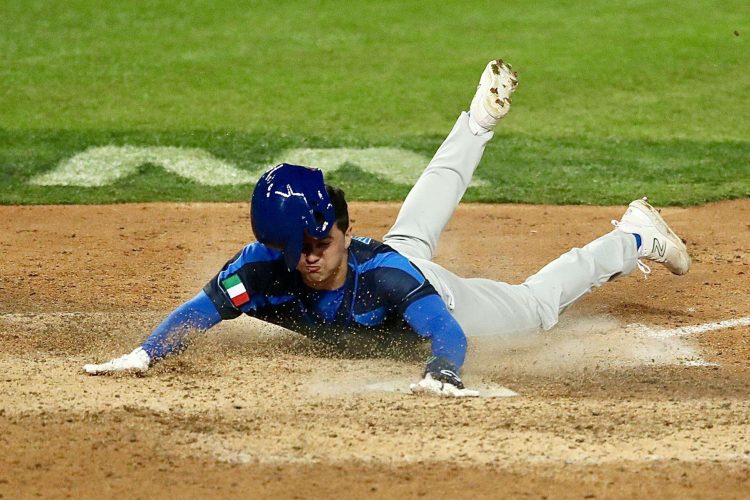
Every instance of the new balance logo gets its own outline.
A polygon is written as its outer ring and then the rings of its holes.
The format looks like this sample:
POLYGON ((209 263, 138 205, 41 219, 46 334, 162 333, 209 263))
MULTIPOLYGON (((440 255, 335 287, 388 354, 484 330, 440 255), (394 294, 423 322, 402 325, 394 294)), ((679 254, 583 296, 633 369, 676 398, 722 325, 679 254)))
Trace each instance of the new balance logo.
POLYGON ((665 257, 666 247, 666 242, 662 245, 661 246, 657 238, 654 238, 653 242, 652 253, 656 253, 657 254, 661 257, 665 257))

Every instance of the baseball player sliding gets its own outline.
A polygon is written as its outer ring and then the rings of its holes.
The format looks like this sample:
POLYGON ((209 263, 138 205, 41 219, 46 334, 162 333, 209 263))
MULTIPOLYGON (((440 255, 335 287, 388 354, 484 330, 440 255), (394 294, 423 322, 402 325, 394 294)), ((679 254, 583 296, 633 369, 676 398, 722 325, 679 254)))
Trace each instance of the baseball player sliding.
POLYGON ((88 374, 102 374, 129 370, 145 372, 153 363, 184 348, 188 334, 206 331, 220 322, 245 314, 285 327, 315 339, 333 343, 347 335, 386 337, 405 333, 431 340, 431 355, 427 360, 422 379, 411 386, 412 392, 456 397, 477 396, 479 392, 465 388, 460 376, 469 337, 551 329, 562 311, 595 287, 638 268, 647 273, 651 271, 640 259, 657 261, 679 276, 688 272, 690 261, 686 246, 645 199, 632 202, 620 221, 613 221, 615 229, 588 244, 565 253, 518 286, 481 278, 464 279, 431 261, 441 235, 467 187, 498 122, 508 113, 518 76, 500 59, 487 63, 468 113, 463 113, 407 197, 394 224, 381 242, 353 235, 343 191, 325 184, 321 170, 286 164, 278 165, 261 175, 251 199, 251 223, 257 242, 248 245, 231 258, 197 295, 173 311, 138 348, 128 354, 104 363, 83 366, 88 374))

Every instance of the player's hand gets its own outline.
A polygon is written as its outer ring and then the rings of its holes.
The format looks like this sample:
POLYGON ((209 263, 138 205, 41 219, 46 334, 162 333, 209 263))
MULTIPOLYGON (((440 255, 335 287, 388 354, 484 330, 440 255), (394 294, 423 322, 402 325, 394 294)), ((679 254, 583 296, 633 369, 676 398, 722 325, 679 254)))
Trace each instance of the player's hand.
POLYGON ((466 389, 462 381, 457 373, 458 369, 454 364, 445 358, 432 356, 428 359, 423 379, 419 382, 410 386, 412 393, 419 394, 430 394, 449 397, 475 397, 479 395, 478 391, 466 389))
POLYGON ((415 394, 421 394, 434 395, 444 397, 475 397, 479 396, 479 391, 464 388, 463 383, 458 379, 459 386, 452 383, 441 381, 436 379, 428 372, 422 380, 415 384, 410 385, 411 392, 415 394))
POLYGON ((125 371, 132 371, 141 373, 148 370, 151 360, 148 354, 140 347, 130 353, 101 364, 87 364, 83 366, 83 370, 90 375, 95 375, 113 373, 125 371))

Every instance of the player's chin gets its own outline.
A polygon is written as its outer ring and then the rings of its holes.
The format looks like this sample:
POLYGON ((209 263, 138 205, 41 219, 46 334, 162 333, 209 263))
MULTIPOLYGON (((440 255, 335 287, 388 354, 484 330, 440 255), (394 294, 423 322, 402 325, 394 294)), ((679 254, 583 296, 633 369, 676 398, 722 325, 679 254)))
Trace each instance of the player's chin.
POLYGON ((313 270, 303 269, 301 273, 306 281, 318 283, 324 282, 328 278, 328 274, 319 269, 313 270))

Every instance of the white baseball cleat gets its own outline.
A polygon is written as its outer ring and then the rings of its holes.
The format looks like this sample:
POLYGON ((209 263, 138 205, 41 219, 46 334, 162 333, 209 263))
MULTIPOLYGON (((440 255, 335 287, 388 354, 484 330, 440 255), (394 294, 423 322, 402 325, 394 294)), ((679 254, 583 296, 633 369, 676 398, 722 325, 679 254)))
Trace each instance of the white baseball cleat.
POLYGON ((502 119, 509 111, 511 103, 511 95, 515 90, 518 84, 517 73, 513 72, 511 66, 500 58, 489 62, 481 76, 477 90, 470 106, 470 114, 472 119, 481 127, 486 130, 494 130, 498 121, 502 119))
MULTIPOLYGON (((691 261, 685 244, 667 224, 658 211, 647 202, 647 197, 632 202, 619 222, 613 219, 612 223, 617 229, 630 234, 638 234, 641 239, 641 244, 638 250, 638 257, 661 263, 674 274, 683 275, 688 272, 691 261)), ((639 260, 638 267, 645 274, 650 274, 650 268, 639 260)))

